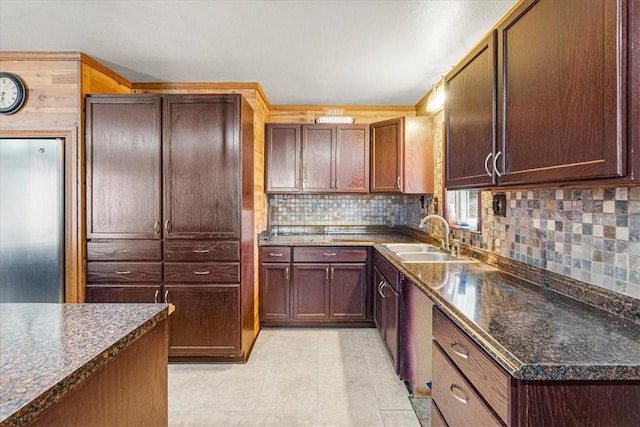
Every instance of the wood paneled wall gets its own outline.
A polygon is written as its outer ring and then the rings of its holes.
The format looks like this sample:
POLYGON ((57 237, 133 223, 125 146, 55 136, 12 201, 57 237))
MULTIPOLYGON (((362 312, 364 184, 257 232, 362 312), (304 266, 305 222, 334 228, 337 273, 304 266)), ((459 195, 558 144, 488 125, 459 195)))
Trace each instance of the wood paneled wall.
POLYGON ((65 138, 65 301, 70 303, 84 302, 86 277, 84 240, 86 223, 85 218, 84 161, 84 109, 83 102, 85 94, 102 93, 128 93, 130 85, 128 81, 80 52, 0 52, 0 69, 18 74, 24 81, 29 93, 24 107, 15 114, 0 117, 0 138, 65 138))
MULTIPOLYGON (((339 108, 344 109, 344 116, 355 117, 355 124, 368 124, 379 121, 405 116, 415 116, 416 112, 415 107, 409 106, 401 106, 397 107, 391 106, 326 106, 329 108, 339 108)), ((268 123, 314 123, 315 117, 326 115, 325 106, 271 106, 268 123)))

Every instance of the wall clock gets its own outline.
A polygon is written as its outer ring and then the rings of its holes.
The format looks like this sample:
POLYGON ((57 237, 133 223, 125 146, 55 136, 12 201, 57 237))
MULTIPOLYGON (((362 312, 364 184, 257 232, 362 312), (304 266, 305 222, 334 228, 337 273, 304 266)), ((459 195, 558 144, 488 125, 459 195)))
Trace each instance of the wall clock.
POLYGON ((20 77, 12 73, 6 72, 0 72, 0 114, 5 115, 12 114, 18 111, 23 105, 26 98, 26 89, 24 83, 20 77))

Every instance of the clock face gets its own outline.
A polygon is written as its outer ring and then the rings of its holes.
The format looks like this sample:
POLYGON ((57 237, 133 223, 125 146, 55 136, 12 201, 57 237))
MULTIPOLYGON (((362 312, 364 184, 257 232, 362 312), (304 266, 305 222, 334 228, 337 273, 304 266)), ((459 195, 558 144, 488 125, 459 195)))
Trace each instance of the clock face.
POLYGON ((26 94, 25 86, 20 78, 14 74, 10 73, 2 72, 0 74, 0 114, 11 114, 19 110, 22 106, 24 102, 26 94))

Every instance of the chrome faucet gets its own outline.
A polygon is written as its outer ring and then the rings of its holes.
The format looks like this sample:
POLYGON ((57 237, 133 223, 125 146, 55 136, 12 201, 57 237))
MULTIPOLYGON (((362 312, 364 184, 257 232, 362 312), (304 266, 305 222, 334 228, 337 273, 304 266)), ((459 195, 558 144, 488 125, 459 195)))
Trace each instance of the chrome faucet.
POLYGON ((443 224, 445 229, 445 239, 441 239, 441 246, 443 250, 448 251, 452 249, 449 244, 449 235, 450 229, 447 221, 441 215, 431 214, 433 215, 428 215, 423 218, 420 222, 418 228, 426 228, 426 222, 430 219, 436 219, 440 220, 443 224))

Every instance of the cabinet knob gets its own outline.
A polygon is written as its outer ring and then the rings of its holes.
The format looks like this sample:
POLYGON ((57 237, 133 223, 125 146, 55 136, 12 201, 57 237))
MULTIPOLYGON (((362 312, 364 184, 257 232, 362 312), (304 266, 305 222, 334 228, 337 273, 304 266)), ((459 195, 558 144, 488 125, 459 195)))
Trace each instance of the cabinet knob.
POLYGON ((455 384, 451 384, 450 389, 451 394, 459 401, 464 404, 468 404, 468 397, 464 391, 460 387, 455 384))
POLYGON ((488 163, 491 158, 492 156, 493 158, 493 154, 494 153, 490 152, 485 159, 484 165, 485 169, 486 172, 488 176, 492 177, 492 172, 489 171, 489 168, 488 163))

